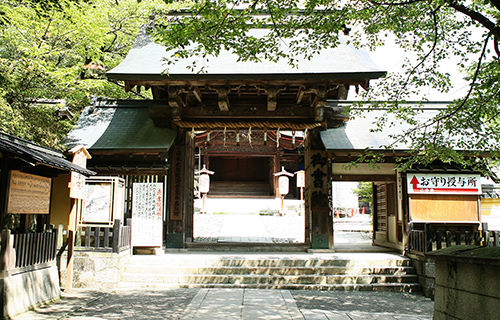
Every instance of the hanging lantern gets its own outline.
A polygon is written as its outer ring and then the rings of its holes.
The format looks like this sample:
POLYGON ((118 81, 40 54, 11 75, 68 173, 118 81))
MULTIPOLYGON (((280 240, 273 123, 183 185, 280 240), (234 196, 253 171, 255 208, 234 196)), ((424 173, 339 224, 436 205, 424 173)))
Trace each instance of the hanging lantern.
POLYGON ((292 148, 295 148, 295 131, 292 131, 292 148))

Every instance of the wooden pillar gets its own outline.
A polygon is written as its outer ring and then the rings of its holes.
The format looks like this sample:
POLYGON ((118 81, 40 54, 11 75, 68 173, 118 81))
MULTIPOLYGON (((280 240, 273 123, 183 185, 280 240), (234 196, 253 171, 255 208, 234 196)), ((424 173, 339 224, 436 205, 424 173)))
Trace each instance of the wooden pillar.
POLYGON ((328 185, 330 182, 328 173, 330 169, 327 154, 321 142, 319 134, 319 130, 312 130, 306 138, 305 151, 305 167, 306 175, 305 202, 306 226, 306 243, 310 244, 312 249, 333 249, 333 219, 331 215, 328 195, 329 189, 328 185))
POLYGON ((0 230, 2 230, 6 227, 7 199, 7 194, 9 178, 9 172, 8 168, 9 160, 6 156, 0 157, 0 230))
POLYGON ((195 155, 195 148, 194 137, 188 132, 186 139, 185 145, 184 186, 184 190, 183 194, 184 198, 184 223, 185 242, 191 242, 194 240, 193 238, 194 216, 193 218, 194 210, 194 189, 195 155))
POLYGON ((184 189, 183 190, 184 182, 184 166, 185 150, 184 146, 176 145, 171 148, 171 164, 169 178, 170 185, 169 192, 169 202, 167 222, 167 227, 165 237, 167 248, 182 248, 184 245, 183 213, 184 203, 183 195, 184 189))

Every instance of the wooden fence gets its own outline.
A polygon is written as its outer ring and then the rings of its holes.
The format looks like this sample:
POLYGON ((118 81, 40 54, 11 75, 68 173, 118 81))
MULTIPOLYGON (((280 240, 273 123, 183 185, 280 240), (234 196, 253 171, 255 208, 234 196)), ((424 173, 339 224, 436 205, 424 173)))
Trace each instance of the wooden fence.
MULTIPOLYGON (((95 226, 79 226, 76 232, 75 241, 75 250, 82 251, 94 251, 118 253, 130 249, 131 243, 131 229, 130 225, 121 225, 121 220, 115 219, 113 227, 95 226)), ((58 243, 60 247, 64 242, 63 235, 67 234, 67 231, 63 229, 62 225, 59 226, 60 235, 58 243)))
POLYGON ((38 266, 43 266, 54 261, 55 261, 57 248, 58 230, 53 230, 45 232, 29 233, 16 234, 12 235, 9 230, 3 230, 1 239, 0 264, 0 270, 5 270, 22 269, 27 267, 36 268, 38 266))
POLYGON ((475 232, 455 230, 456 231, 446 231, 442 232, 438 230, 434 231, 428 230, 410 230, 409 235, 409 250, 411 253, 424 254, 428 252, 446 247, 465 244, 466 245, 495 246, 500 246, 500 231, 475 231, 475 232))

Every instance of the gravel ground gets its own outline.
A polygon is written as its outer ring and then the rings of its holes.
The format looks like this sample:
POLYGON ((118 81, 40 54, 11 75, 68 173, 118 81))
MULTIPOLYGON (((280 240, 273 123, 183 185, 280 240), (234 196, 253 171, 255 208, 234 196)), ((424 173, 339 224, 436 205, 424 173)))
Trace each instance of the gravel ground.
MULTIPOLYGON (((304 226, 305 222, 304 217, 297 214, 277 215, 244 214, 247 216, 253 216, 261 224, 265 226, 267 232, 274 243, 300 243, 304 242, 304 226)), ((196 242, 217 242, 226 219, 229 214, 202 214, 196 213, 194 216, 194 234, 196 242)), ((334 242, 337 244, 351 244, 355 243, 362 244, 371 244, 372 240, 372 232, 360 231, 348 231, 347 224, 337 224, 339 226, 334 233, 334 242)), ((247 230, 248 234, 241 234, 242 237, 251 236, 252 230, 247 230)), ((356 230, 361 229, 357 225, 356 230)))
MULTIPOLYGON (((265 226, 266 230, 275 243, 283 243, 304 242, 304 217, 296 214, 290 214, 281 216, 277 215, 244 214, 247 216, 253 216, 261 224, 265 226)), ((194 216, 194 236, 196 242, 216 242, 224 225, 225 219, 229 214, 202 214, 196 213, 194 216)), ((252 230, 248 230, 248 234, 241 234, 242 237, 248 236, 252 236, 252 230)))

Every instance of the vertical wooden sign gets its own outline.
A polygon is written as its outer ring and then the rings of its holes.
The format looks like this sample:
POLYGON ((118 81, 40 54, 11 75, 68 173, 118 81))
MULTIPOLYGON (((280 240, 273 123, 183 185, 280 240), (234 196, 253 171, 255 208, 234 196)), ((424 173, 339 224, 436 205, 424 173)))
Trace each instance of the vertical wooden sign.
POLYGON ((183 214, 183 195, 184 161, 184 147, 180 146, 173 146, 173 153, 171 171, 170 170, 171 176, 170 187, 171 192, 170 209, 170 220, 182 220, 183 214))
MULTIPOLYGON (((70 178, 70 198, 77 199, 84 199, 85 195, 85 176, 79 173, 72 171, 70 178)), ((78 146, 71 149, 70 152, 73 153, 73 163, 83 168, 86 168, 87 160, 92 158, 91 157, 87 150, 82 146, 78 146)))

